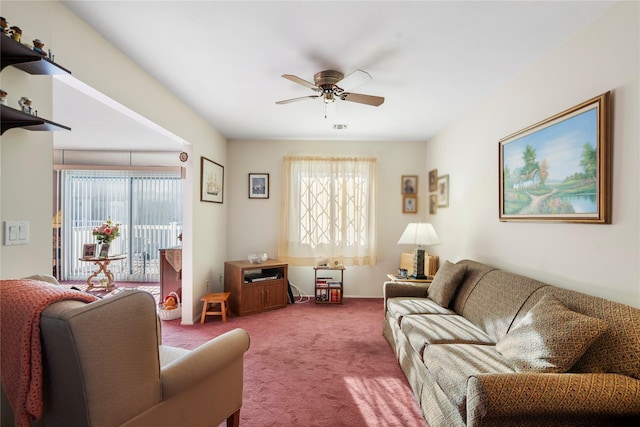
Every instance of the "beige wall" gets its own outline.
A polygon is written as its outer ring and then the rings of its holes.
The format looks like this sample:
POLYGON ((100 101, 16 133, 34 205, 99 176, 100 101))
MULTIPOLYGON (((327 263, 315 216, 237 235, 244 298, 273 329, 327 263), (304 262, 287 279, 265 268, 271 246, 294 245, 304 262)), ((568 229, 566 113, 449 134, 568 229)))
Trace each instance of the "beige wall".
MULTIPOLYGON (((234 166, 226 172, 227 191, 225 198, 229 203, 229 215, 227 237, 229 259, 245 259, 251 251, 265 251, 274 259, 277 255, 282 176, 282 157, 289 155, 361 156, 377 158, 378 184, 378 264, 374 267, 347 267, 344 274, 345 296, 382 297, 382 284, 386 279, 386 274, 398 270, 401 252, 414 249, 405 245, 400 246, 396 244, 408 222, 425 221, 427 206, 426 168, 424 163, 425 153, 425 142, 278 141, 242 141, 234 140, 229 142, 228 155, 229 164, 234 166), (401 175, 418 175, 418 214, 402 214, 401 175), (270 173, 270 199, 248 199, 248 173, 270 173)), ((312 267, 290 267, 290 282, 307 294, 313 295, 314 272, 312 267)))
POLYGON ((639 150, 639 40, 639 2, 620 2, 602 17, 526 70, 484 103, 429 142, 425 159, 427 169, 437 168, 440 174, 450 174, 450 206, 429 217, 440 235, 443 244, 434 250, 444 259, 472 258, 527 275, 550 283, 640 307, 639 150), (498 222, 498 140, 517 131, 609 90, 612 90, 613 160, 613 224, 598 225, 498 222))
MULTIPOLYGON (((640 307, 638 152, 639 35, 637 2, 621 2, 600 19, 529 68, 484 103, 428 143, 381 142, 237 141, 226 142, 225 138, 57 2, 2 2, 2 14, 14 22, 22 22, 27 38, 37 36, 26 28, 38 28, 37 37, 48 40, 56 53, 56 60, 71 70, 76 77, 192 143, 185 199, 185 284, 185 300, 193 302, 183 310, 188 323, 199 308, 199 296, 206 292, 207 279, 215 291, 222 288, 219 280, 224 259, 244 259, 249 251, 264 250, 274 257, 276 251, 281 158, 290 154, 366 155, 378 157, 379 187, 379 254, 377 266, 350 268, 345 274, 345 294, 355 296, 381 296, 386 273, 397 269, 400 252, 409 249, 395 244, 407 222, 425 219, 434 223, 443 243, 429 249, 445 259, 473 258, 559 285, 640 307), (497 141, 503 137, 607 90, 613 90, 614 178, 613 225, 502 223, 498 222, 497 141), (200 203, 197 172, 201 155, 225 165, 225 204, 200 203), (450 208, 441 208, 436 216, 427 216, 427 171, 434 168, 450 176, 450 208), (401 214, 400 175, 413 173, 419 176, 419 214, 401 214), (271 198, 267 200, 248 200, 247 175, 251 172, 271 173, 271 198)), ((16 277, 38 271, 50 271, 50 250, 52 134, 12 130, 1 137, 0 220, 29 220, 31 224, 31 244, 21 247, 0 247, 0 278, 16 277)), ((10 92, 10 104, 25 85, 42 85, 48 90, 48 77, 24 75, 8 68, 1 75, 1 85, 10 92)), ((291 282, 311 294, 313 269, 292 269, 291 282)), ((38 109, 47 114, 50 101, 44 93, 38 109)))
MULTIPOLYGON (((276 253, 282 157, 291 154, 341 154, 376 156, 379 162, 380 203, 379 210, 379 264, 375 267, 349 268, 345 274, 345 294, 349 296, 381 296, 386 273, 397 269, 400 252, 412 249, 395 244, 407 222, 418 220, 433 222, 443 244, 428 249, 443 260, 476 259, 554 284, 640 307, 639 241, 638 108, 639 43, 638 2, 619 4, 603 17, 533 65, 479 106, 423 146, 419 143, 375 142, 370 143, 289 141, 229 141, 229 148, 229 193, 228 254, 231 259, 244 259, 250 251, 263 250, 273 257, 276 253), (613 225, 600 225, 525 223, 501 223, 498 218, 498 139, 609 90, 613 91, 613 114, 614 156, 613 225), (437 215, 428 215, 426 179, 430 169, 450 175, 450 207, 439 209, 437 215), (402 214, 398 184, 402 174, 419 174, 419 215, 402 214), (248 172, 271 173, 271 199, 251 200, 247 198, 248 172), (415 159, 424 151, 423 162, 415 159)), ((312 294, 313 274, 312 268, 291 268, 291 282, 308 294, 312 294)))
MULTIPOLYGON (((188 324, 201 309, 200 297, 208 291, 221 290, 213 287, 222 271, 226 253, 226 242, 214 236, 225 235, 227 204, 199 203, 199 156, 206 156, 226 166, 226 140, 223 136, 61 4, 55 1, 26 2, 2 1, 2 14, 13 23, 20 23, 25 39, 41 38, 55 52, 56 61, 71 71, 75 77, 189 142, 190 159, 184 165, 187 169, 184 191, 184 232, 183 299, 188 302, 183 307, 183 321, 188 324), (208 280, 212 285, 212 289, 205 288, 208 280)), ((51 250, 52 134, 47 132, 31 132, 18 129, 8 131, 2 136, 1 147, 2 168, 0 182, 2 190, 0 220, 29 220, 31 225, 31 238, 28 246, 0 247, 0 278, 19 277, 37 272, 51 272, 51 250)), ((27 80, 32 98, 36 98, 36 88, 32 88, 32 81, 48 87, 37 89, 38 104, 42 117, 51 117, 51 76, 27 76, 10 67, 1 72, 2 87, 10 92, 9 102, 14 103, 13 96, 22 92, 27 80)))

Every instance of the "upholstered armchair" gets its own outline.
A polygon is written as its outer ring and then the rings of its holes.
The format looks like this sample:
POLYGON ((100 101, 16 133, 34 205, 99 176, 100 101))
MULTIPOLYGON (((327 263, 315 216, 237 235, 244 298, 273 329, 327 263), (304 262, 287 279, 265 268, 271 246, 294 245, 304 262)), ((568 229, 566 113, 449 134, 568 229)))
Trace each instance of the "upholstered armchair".
MULTIPOLYGON (((161 345, 160 323, 157 319, 155 299, 146 292, 132 290, 91 303, 69 300, 53 303, 43 311, 41 317, 41 329, 43 364, 43 416, 35 426, 79 426, 101 427, 124 426, 217 426, 226 420, 228 426, 238 426, 243 390, 243 357, 249 346, 249 334, 242 329, 236 329, 211 340, 192 351, 161 345)), ((4 398, 2 411, 3 425, 7 419, 7 402, 4 398)))

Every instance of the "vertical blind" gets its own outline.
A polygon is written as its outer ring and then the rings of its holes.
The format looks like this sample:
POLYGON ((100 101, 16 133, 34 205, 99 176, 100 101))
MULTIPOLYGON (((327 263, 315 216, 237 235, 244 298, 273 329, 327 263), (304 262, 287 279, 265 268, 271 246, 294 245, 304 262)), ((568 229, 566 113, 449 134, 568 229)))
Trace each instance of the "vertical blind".
POLYGON ((110 269, 117 281, 159 281, 159 249, 179 245, 178 235, 182 232, 182 183, 179 171, 84 170, 61 170, 57 179, 61 211, 60 258, 58 265, 58 275, 61 280, 84 280, 97 268, 90 262, 80 261, 84 244, 97 242, 91 231, 109 218, 120 225, 120 236, 111 243, 109 255, 126 254, 126 259, 110 263, 110 269))

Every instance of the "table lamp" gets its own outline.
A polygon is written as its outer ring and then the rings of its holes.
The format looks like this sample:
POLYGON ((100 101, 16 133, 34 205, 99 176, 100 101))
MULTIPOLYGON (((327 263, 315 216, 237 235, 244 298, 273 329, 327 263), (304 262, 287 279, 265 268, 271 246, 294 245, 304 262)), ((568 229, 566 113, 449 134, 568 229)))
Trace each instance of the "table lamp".
POLYGON ((410 278, 417 280, 423 280, 428 277, 424 274, 424 265, 425 251, 420 245, 432 245, 439 244, 440 241, 434 228, 431 223, 409 223, 407 226, 397 244, 406 244, 419 245, 413 252, 414 255, 413 274, 410 278))

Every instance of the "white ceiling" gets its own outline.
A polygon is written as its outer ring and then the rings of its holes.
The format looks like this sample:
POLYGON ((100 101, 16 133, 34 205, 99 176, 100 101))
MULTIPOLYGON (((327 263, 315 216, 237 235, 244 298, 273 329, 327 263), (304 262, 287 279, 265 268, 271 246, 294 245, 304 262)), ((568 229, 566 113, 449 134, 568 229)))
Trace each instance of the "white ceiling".
MULTIPOLYGON (((159 1, 63 1, 70 9, 204 118, 229 139, 276 139, 426 141, 476 105, 544 55, 601 15, 616 2, 584 1, 370 1, 366 2, 346 1, 159 1), (275 101, 315 94, 312 90, 282 78, 281 74, 293 74, 312 82, 315 72, 332 68, 347 74, 358 69, 366 70, 374 78, 351 91, 385 97, 384 105, 376 107, 337 100, 337 115, 325 120, 321 99, 278 105, 275 101), (333 130, 334 123, 349 125, 346 130, 333 130)), ((97 134, 87 126, 91 121, 90 107, 70 100, 56 106, 56 118, 74 129, 55 141, 59 148, 74 147, 76 135, 83 136, 82 148, 114 139, 130 149, 157 149, 159 141, 138 136, 134 139, 121 135, 110 135, 109 126, 104 127, 96 141, 87 142, 87 135, 97 134), (82 121, 73 118, 81 108, 85 109, 82 121)), ((127 133, 142 130, 129 122, 127 133)))

